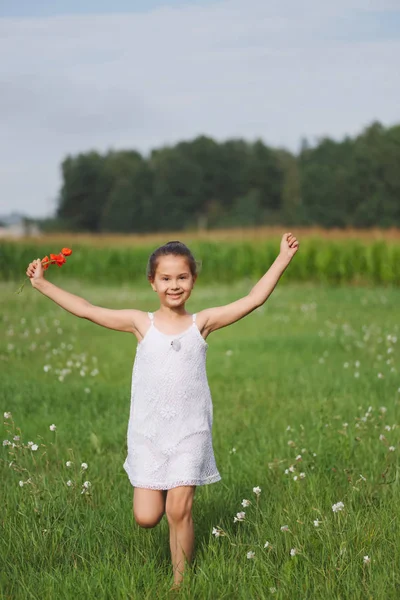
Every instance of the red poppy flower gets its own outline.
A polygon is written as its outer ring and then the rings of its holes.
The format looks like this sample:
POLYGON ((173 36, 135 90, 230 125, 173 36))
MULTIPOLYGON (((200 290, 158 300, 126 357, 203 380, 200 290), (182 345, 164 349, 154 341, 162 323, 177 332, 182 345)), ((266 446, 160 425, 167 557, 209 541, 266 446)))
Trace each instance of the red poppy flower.
POLYGON ((50 255, 51 263, 56 264, 60 267, 67 261, 62 253, 57 254, 59 255, 51 254, 50 255))
POLYGON ((41 260, 42 265, 44 270, 47 270, 49 266, 50 262, 49 258, 50 257, 46 256, 41 260))
MULTIPOLYGON (((40 260, 44 270, 47 270, 50 264, 55 264, 60 268, 66 261, 66 256, 70 256, 72 254, 72 250, 69 248, 63 248, 59 254, 50 254, 50 260, 48 256, 46 256, 40 260)), ((22 292, 24 286, 26 281, 26 278, 22 283, 22 284, 18 289, 16 293, 18 294, 22 292)))

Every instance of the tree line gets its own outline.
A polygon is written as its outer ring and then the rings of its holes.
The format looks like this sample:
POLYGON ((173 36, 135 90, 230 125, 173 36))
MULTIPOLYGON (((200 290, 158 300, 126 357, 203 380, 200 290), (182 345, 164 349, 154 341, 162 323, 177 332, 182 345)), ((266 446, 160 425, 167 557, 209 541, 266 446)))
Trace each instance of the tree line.
POLYGON ((269 147, 260 140, 250 143, 238 138, 219 143, 209 137, 203 136, 171 146, 153 150, 147 157, 134 150, 112 151, 102 154, 94 151, 66 157, 61 164, 62 186, 58 198, 56 219, 48 226, 79 231, 137 233, 158 231, 282 224, 339 227, 400 226, 400 125, 386 127, 375 121, 358 136, 337 141, 324 137, 312 146, 305 138, 297 155, 286 150, 269 147))

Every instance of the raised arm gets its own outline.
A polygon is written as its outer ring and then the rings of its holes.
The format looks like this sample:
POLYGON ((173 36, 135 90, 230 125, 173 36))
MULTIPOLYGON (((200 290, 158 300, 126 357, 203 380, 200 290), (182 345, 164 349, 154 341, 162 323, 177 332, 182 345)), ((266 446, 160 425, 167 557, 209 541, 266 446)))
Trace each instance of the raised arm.
POLYGON ((251 290, 249 294, 238 300, 226 305, 203 310, 199 315, 199 327, 201 322, 205 324, 201 328, 209 334, 211 332, 236 322, 250 313, 260 306, 264 304, 275 288, 280 278, 298 249, 299 243, 295 237, 290 233, 285 233, 282 238, 280 250, 279 254, 269 269, 251 290))
POLYGON ((93 305, 82 297, 70 293, 44 279, 43 270, 40 259, 29 264, 26 273, 30 279, 33 287, 52 300, 64 309, 78 317, 87 319, 99 325, 115 330, 133 333, 141 311, 130 309, 117 310, 104 308, 93 305))

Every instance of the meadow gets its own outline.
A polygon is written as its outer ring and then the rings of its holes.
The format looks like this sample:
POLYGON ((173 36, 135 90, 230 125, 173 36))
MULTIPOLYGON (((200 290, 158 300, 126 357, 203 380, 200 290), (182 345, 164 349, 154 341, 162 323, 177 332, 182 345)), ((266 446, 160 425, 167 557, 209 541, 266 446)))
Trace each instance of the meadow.
MULTIPOLYGON (((299 282, 280 283, 265 304, 246 318, 209 336, 207 368, 214 407, 213 437, 216 460, 223 481, 197 488, 194 502, 195 554, 191 569, 187 570, 180 598, 201 600, 316 599, 400 598, 399 545, 400 489, 399 485, 400 387, 398 356, 400 289, 375 286, 355 287, 299 282)), ((0 597, 6 599, 166 599, 172 582, 167 517, 154 529, 140 529, 132 517, 132 488, 122 466, 126 455, 126 434, 130 403, 130 378, 137 340, 131 335, 108 330, 70 315, 27 285, 21 295, 15 295, 15 282, 2 282, 1 287, 3 331, 0 353, 2 375, 1 408, 4 418, 1 468, 0 597)), ((148 285, 91 283, 65 276, 61 286, 101 306, 157 310, 156 300, 148 285)), ((199 285, 186 307, 192 312, 231 301, 249 292, 250 281, 199 285)))

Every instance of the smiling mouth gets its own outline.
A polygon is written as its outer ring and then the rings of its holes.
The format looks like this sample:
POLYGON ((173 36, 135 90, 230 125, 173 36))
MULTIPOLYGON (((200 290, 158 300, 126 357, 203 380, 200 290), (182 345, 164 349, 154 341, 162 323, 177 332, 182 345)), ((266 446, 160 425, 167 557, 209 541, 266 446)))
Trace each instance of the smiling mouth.
POLYGON ((181 293, 179 294, 168 294, 169 297, 176 298, 180 297, 182 295, 181 293))

